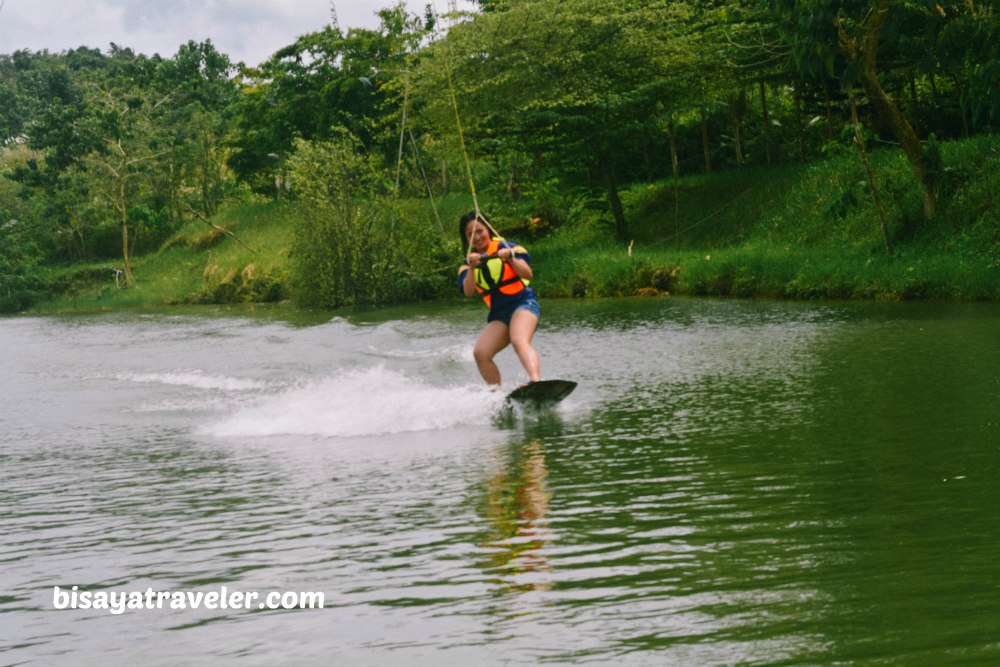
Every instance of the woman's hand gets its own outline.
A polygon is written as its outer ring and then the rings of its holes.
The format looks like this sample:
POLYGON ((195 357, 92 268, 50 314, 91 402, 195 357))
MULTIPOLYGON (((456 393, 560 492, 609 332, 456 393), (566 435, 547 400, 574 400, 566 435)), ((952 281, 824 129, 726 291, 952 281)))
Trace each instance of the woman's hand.
POLYGON ((467 262, 469 266, 473 269, 477 268, 481 262, 482 254, 474 252, 467 255, 467 262))

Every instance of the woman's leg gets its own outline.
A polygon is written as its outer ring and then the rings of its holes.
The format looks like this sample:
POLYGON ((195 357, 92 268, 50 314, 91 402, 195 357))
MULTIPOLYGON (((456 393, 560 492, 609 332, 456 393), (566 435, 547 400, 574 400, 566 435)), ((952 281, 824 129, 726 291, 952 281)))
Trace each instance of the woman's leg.
POLYGON ((488 323, 481 334, 474 349, 474 358, 481 375, 486 382, 491 385, 501 385, 501 378, 499 370, 493 360, 494 356, 510 343, 509 327, 502 321, 495 320, 488 323))
POLYGON ((537 315, 529 310, 523 309, 515 312, 512 316, 509 331, 509 339, 517 355, 528 374, 530 380, 536 382, 540 380, 540 362, 538 354, 532 346, 532 339, 537 327, 539 319, 537 315))

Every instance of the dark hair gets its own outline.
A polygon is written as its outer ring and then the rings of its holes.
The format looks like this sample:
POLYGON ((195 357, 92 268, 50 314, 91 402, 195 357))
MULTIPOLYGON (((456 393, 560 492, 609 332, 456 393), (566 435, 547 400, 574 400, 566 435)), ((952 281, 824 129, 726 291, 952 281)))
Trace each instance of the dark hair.
MULTIPOLYGON (((468 241, 466 234, 466 230, 469 222, 477 219, 477 212, 473 210, 462 216, 459 223, 459 231, 462 245, 464 246, 468 241)), ((483 214, 480 211, 478 215, 478 220, 486 225, 492 235, 492 226, 483 214)))

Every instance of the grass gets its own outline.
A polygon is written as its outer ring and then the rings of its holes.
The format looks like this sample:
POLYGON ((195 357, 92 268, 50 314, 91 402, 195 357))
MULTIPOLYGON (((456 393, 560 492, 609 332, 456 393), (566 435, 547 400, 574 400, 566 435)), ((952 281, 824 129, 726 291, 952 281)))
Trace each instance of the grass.
POLYGON ((158 251, 136 259, 133 266, 135 285, 121 290, 116 284, 114 273, 108 262, 77 264, 54 271, 48 280, 60 291, 59 297, 37 304, 36 310, 97 309, 130 306, 190 303, 219 303, 245 301, 280 301, 289 297, 288 279, 293 238, 293 208, 282 203, 247 204, 226 210, 213 219, 213 223, 232 232, 250 248, 245 247, 232 238, 197 220, 189 222, 158 251))
POLYGON ((987 136, 943 145, 944 163, 939 208, 933 221, 924 219, 914 177, 900 150, 871 152, 894 246, 892 258, 886 252, 872 200, 856 157, 850 153, 805 165, 697 176, 634 187, 623 195, 632 237, 627 245, 581 226, 538 247, 538 259, 544 263, 539 291, 550 296, 604 296, 663 293, 796 299, 911 299, 915 298, 1000 299, 1000 138, 987 136))
MULTIPOLYGON (((796 299, 1000 299, 1000 162, 1000 137, 986 136, 942 145, 944 158, 939 209, 934 220, 924 221, 912 172, 898 149, 871 152, 895 248, 894 257, 886 256, 875 210, 856 157, 850 153, 805 165, 694 176, 631 187, 622 193, 631 236, 626 243, 613 238, 608 214, 567 195, 560 201, 504 200, 501 195, 480 197, 480 206, 500 228, 515 228, 510 237, 529 245, 538 278, 533 285, 543 297, 590 297, 677 294, 796 299), (557 226, 540 231, 523 227, 534 211, 543 210, 554 218, 557 226)), ((243 204, 220 213, 212 221, 238 235, 255 253, 200 221, 191 221, 158 251, 135 261, 136 286, 117 290, 107 262, 76 265, 52 272, 50 282, 62 296, 37 305, 38 310, 286 300, 296 294, 291 280, 296 216, 294 203, 243 204)), ((458 264, 460 253, 456 220, 473 206, 468 195, 460 193, 435 199, 436 217, 428 199, 402 201, 403 214, 441 226, 442 243, 458 264)))
POLYGON ((543 277, 535 286, 543 297, 589 297, 674 294, 808 300, 813 299, 881 299, 892 300, 926 298, 973 300, 1000 299, 1000 271, 977 258, 938 252, 907 252, 893 259, 875 254, 828 249, 799 249, 765 243, 753 243, 711 250, 679 250, 664 248, 634 249, 630 257, 624 249, 597 248, 576 254, 572 260, 545 259, 543 277))

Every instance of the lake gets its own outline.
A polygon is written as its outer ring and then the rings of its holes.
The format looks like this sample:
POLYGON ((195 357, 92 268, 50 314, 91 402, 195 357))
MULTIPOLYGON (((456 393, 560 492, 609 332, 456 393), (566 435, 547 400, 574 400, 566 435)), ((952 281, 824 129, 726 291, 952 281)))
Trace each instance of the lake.
MULTIPOLYGON (((940 303, 803 303, 657 298, 542 302, 543 321, 535 340, 545 377, 579 381, 577 391, 554 409, 511 408, 479 380, 470 352, 486 317, 481 304, 442 303, 333 314, 272 310, 170 309, 0 319, 0 489, 0 665, 570 665, 1000 665, 1000 305, 940 303), (321 592, 323 608, 274 608, 257 603, 272 593, 286 607, 321 592), (210 595, 238 604, 209 606, 210 595)), ((509 349, 498 358, 508 390, 527 379, 509 349)))

